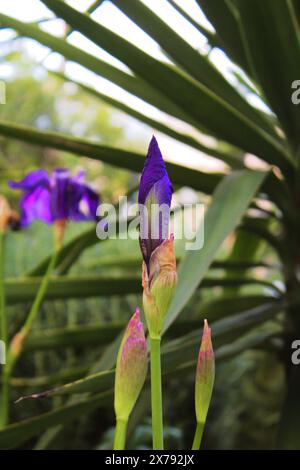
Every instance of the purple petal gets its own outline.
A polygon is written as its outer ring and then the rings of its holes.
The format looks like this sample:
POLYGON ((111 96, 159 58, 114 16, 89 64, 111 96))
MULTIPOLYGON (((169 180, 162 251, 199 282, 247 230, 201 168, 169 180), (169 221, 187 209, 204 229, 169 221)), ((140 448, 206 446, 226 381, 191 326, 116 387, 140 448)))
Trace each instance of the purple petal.
POLYGON ((138 200, 140 204, 145 204, 151 190, 158 181, 162 180, 159 190, 154 194, 158 197, 157 204, 167 203, 170 207, 173 190, 171 183, 168 176, 164 161, 157 142, 154 136, 153 136, 150 143, 140 182, 139 196, 138 200))
POLYGON ((168 237, 170 210, 173 189, 159 148, 156 139, 153 137, 150 143, 148 152, 140 183, 139 199, 140 209, 140 245, 143 256, 146 263, 148 265, 152 252, 168 237))
POLYGON ((97 209, 99 205, 99 197, 97 193, 94 190, 87 186, 85 186, 84 194, 82 199, 80 203, 81 206, 82 202, 84 204, 88 207, 88 219, 91 220, 97 220, 97 214, 96 216, 97 209))
POLYGON ((60 168, 53 171, 51 182, 51 209, 54 220, 64 220, 68 219, 69 213, 69 197, 70 174, 69 170, 60 168))
POLYGON ((28 225, 35 220, 39 220, 46 223, 52 223, 53 221, 50 204, 50 192, 48 188, 38 187, 30 192, 26 192, 21 201, 21 225, 24 227, 28 225))
POLYGON ((76 221, 96 220, 96 214, 97 208, 99 204, 99 198, 98 194, 87 185, 78 182, 78 178, 74 177, 70 183, 69 202, 69 218, 76 221))
POLYGON ((99 198, 96 192, 84 183, 85 174, 82 170, 75 176, 71 178, 69 170, 63 168, 59 168, 54 170, 50 179, 45 170, 39 170, 29 173, 21 182, 10 182, 11 187, 17 189, 23 189, 24 195, 21 201, 22 217, 21 223, 23 227, 29 224, 34 220, 40 220, 50 224, 55 220, 65 220, 70 219, 78 221, 85 220, 96 220, 96 212, 99 202, 99 198))
POLYGON ((24 179, 19 182, 10 181, 9 186, 14 189, 21 189, 30 191, 31 190, 37 187, 37 186, 48 187, 50 182, 49 177, 46 171, 41 169, 40 170, 36 170, 29 173, 24 179))
POLYGON ((80 170, 76 175, 72 177, 72 181, 74 181, 78 183, 84 184, 85 183, 85 179, 86 173, 84 170, 80 170))

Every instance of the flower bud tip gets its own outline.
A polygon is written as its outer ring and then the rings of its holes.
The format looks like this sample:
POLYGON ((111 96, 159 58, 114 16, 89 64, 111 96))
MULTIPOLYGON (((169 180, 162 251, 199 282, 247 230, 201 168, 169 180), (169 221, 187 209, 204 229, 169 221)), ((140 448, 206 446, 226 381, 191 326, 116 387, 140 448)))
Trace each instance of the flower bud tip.
POLYGON ((123 339, 120 347, 117 361, 115 383, 115 411, 117 419, 128 419, 129 416, 142 388, 146 377, 147 369, 147 343, 145 337, 143 324, 140 318, 140 309, 137 307, 135 312, 132 316, 125 331, 123 339))

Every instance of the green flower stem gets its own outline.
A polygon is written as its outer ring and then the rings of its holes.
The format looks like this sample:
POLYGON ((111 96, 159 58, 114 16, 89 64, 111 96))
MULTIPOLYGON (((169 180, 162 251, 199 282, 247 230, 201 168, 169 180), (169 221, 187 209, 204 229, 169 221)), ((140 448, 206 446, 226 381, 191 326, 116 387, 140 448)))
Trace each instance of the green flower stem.
POLYGON ((9 349, 7 356, 7 362, 4 368, 3 375, 2 398, 0 404, 1 404, 0 415, 1 419, 0 424, 0 429, 6 426, 9 421, 9 395, 10 383, 11 377, 14 367, 22 352, 24 345, 33 323, 38 313, 46 292, 52 272, 55 266, 57 257, 58 250, 55 250, 52 256, 45 274, 40 285, 34 301, 22 329, 14 337, 9 349))
POLYGON ((22 328, 22 335, 25 339, 28 335, 31 329, 33 323, 38 313, 46 292, 49 282, 52 273, 55 267, 58 251, 54 250, 51 258, 46 272, 39 287, 38 291, 29 313, 24 324, 22 328))
POLYGON ((161 373, 161 367, 160 346, 161 338, 150 338, 150 345, 151 367, 151 396, 152 418, 153 449, 158 450, 163 450, 164 446, 163 439, 163 427, 162 404, 162 396, 161 373))
POLYGON ((192 450, 199 450, 201 445, 202 437, 204 429, 204 423, 202 422, 198 422, 197 425, 194 437, 193 445, 192 446, 192 450))
MULTIPOLYGON (((0 338, 4 343, 6 349, 7 341, 7 322, 5 304, 5 291, 4 282, 5 278, 4 274, 5 256, 5 233, 0 231, 0 338)), ((7 388, 3 385, 2 387, 0 399, 0 429, 4 428, 7 421, 8 399, 8 392, 7 388)), ((2 381, 4 385, 5 382, 5 366, 2 366, 2 381)))
POLYGON ((125 449, 126 435, 128 420, 121 419, 117 419, 116 424, 115 436, 114 441, 114 450, 123 450, 125 449))
POLYGON ((4 273, 5 267, 5 233, 0 232, 0 331, 1 335, 0 338, 6 345, 7 339, 7 321, 5 309, 5 292, 4 283, 5 277, 4 273))

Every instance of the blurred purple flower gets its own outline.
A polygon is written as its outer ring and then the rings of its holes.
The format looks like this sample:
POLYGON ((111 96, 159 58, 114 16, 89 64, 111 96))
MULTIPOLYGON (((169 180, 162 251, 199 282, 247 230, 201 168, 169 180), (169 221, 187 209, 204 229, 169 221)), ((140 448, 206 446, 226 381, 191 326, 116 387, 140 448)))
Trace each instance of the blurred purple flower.
POLYGON ((156 248, 168 237, 169 221, 169 212, 173 190, 172 185, 168 176, 165 164, 160 150, 157 141, 153 135, 150 143, 140 182, 139 194, 138 201, 140 205, 140 245, 144 260, 148 266, 151 255, 156 248))
POLYGON ((59 168, 54 170, 51 176, 43 169, 30 172, 21 182, 8 182, 11 188, 23 190, 23 196, 21 200, 21 225, 25 227, 35 220, 39 220, 52 225, 53 221, 65 220, 83 221, 90 220, 96 220, 96 212, 99 202, 98 194, 84 182, 85 175, 84 172, 79 172, 76 176, 72 177, 68 169, 59 168))

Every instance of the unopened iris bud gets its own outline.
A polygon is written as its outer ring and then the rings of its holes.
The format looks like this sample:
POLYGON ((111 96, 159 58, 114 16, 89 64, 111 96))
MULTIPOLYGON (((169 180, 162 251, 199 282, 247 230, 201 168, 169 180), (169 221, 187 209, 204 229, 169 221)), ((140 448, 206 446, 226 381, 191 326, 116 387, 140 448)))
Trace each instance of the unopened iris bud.
POLYGON ((144 309, 150 335, 153 338, 160 338, 163 329, 165 318, 176 288, 177 277, 176 268, 176 260, 174 250, 174 238, 172 234, 171 237, 158 246, 151 255, 149 264, 143 263, 143 275, 142 279, 143 287, 143 301, 144 309))
POLYGON ((167 173, 166 167, 157 142, 153 135, 150 143, 140 182, 139 195, 138 200, 140 207, 140 244, 143 257, 148 268, 152 252, 168 237, 170 210, 173 188, 167 173))
POLYGON ((176 261, 174 253, 174 236, 168 238, 171 200, 173 190, 162 155, 155 137, 153 137, 150 143, 140 183, 139 195, 140 213, 140 245, 144 260, 142 281, 143 287, 143 304, 148 327, 151 338, 160 338, 163 329, 165 318, 175 290, 177 277, 176 272, 176 261))
POLYGON ((143 324, 140 319, 140 310, 137 308, 135 313, 130 320, 126 329, 119 351, 117 360, 115 380, 115 401, 114 399, 115 412, 117 420, 127 421, 130 414, 138 398, 146 378, 147 370, 147 343, 145 337, 143 324))
POLYGON ((215 374, 215 360, 211 337, 211 330, 208 325, 207 320, 204 320, 204 326, 202 339, 198 359, 196 375, 195 390, 195 407, 197 423, 205 424, 206 419, 211 399, 214 384, 215 374))

